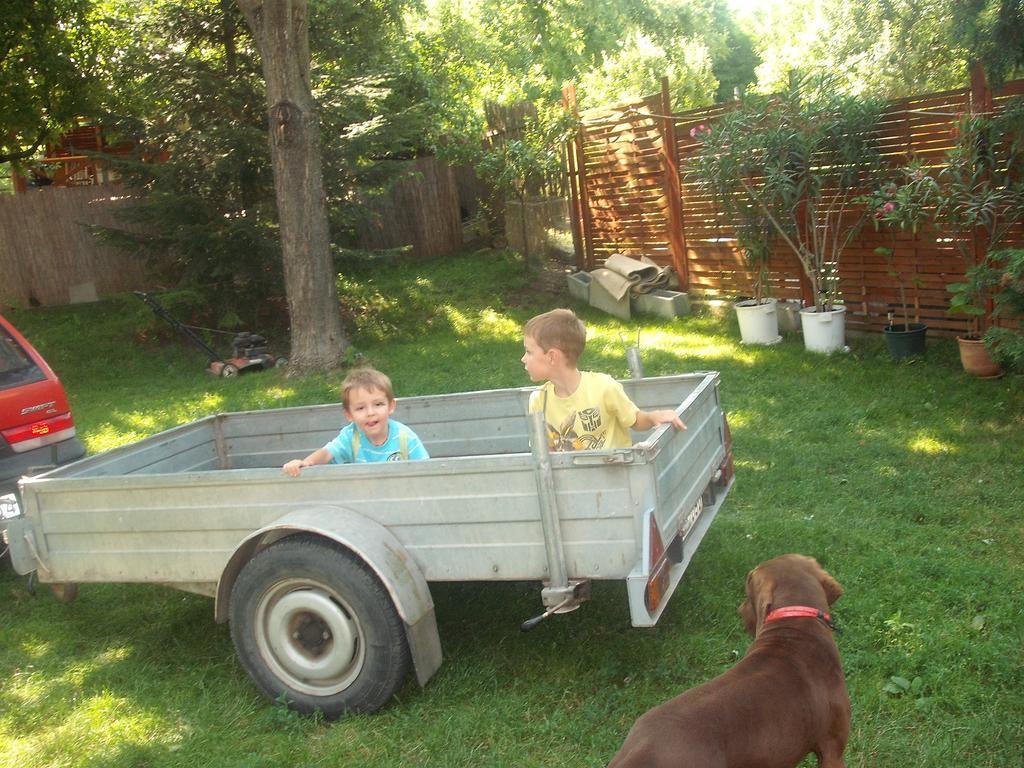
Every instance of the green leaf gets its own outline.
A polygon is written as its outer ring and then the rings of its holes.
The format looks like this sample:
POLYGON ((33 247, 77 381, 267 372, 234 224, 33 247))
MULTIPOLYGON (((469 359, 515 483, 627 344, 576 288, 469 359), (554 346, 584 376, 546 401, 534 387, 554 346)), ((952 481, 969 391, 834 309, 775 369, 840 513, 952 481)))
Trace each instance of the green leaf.
POLYGON ((911 690, 912 683, 905 678, 900 676, 891 676, 883 687, 883 691, 893 696, 901 696, 911 690))
POLYGON ((976 631, 980 631, 984 628, 986 624, 986 620, 985 616, 979 614, 974 617, 971 623, 972 628, 976 631))

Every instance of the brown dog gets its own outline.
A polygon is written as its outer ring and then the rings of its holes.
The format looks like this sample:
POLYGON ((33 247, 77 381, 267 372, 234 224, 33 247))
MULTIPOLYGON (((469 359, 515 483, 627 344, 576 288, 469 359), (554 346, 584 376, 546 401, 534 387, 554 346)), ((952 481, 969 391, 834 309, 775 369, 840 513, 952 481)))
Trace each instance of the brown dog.
POLYGON ((842 587, 811 557, 789 554, 763 562, 747 575, 746 599, 739 608, 746 630, 755 637, 743 659, 722 675, 650 710, 638 719, 608 768, 794 768, 809 752, 817 755, 819 768, 845 768, 843 755, 849 733, 850 705, 828 609, 842 594, 842 587))

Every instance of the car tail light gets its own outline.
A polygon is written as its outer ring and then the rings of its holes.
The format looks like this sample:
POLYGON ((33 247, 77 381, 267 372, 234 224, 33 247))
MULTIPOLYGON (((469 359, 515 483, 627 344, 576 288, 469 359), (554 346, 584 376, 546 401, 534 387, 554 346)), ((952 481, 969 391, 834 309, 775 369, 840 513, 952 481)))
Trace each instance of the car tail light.
POLYGON ((70 411, 55 416, 32 422, 28 424, 4 430, 0 432, 15 453, 21 453, 71 438, 75 435, 75 428, 70 411))
POLYGON ((669 586, 671 563, 668 553, 663 543, 654 513, 649 518, 649 555, 650 563, 649 576, 645 592, 645 604, 649 613, 653 614, 657 609, 666 593, 669 586))

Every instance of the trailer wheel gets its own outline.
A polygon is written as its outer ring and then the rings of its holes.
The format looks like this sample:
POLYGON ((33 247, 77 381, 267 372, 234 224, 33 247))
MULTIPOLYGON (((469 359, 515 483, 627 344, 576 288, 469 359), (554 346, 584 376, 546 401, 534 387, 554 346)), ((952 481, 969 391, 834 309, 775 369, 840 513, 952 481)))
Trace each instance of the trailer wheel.
POLYGON ((411 661, 404 625, 388 593, 376 576, 348 550, 319 538, 300 534, 286 538, 259 553, 243 568, 231 592, 230 615, 231 634, 240 661, 262 692, 274 701, 284 697, 290 707, 304 713, 322 712, 329 718, 349 712, 371 712, 383 706, 405 681, 411 661))

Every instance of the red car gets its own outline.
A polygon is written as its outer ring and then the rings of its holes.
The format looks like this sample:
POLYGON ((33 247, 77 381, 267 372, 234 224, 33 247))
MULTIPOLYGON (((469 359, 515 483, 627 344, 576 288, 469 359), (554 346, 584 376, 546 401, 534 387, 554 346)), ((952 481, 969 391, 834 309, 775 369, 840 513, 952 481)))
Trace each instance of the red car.
POLYGON ((22 475, 75 460, 84 454, 84 447, 78 438, 65 392, 59 380, 39 352, 0 314, 0 494, 13 489, 22 475))

